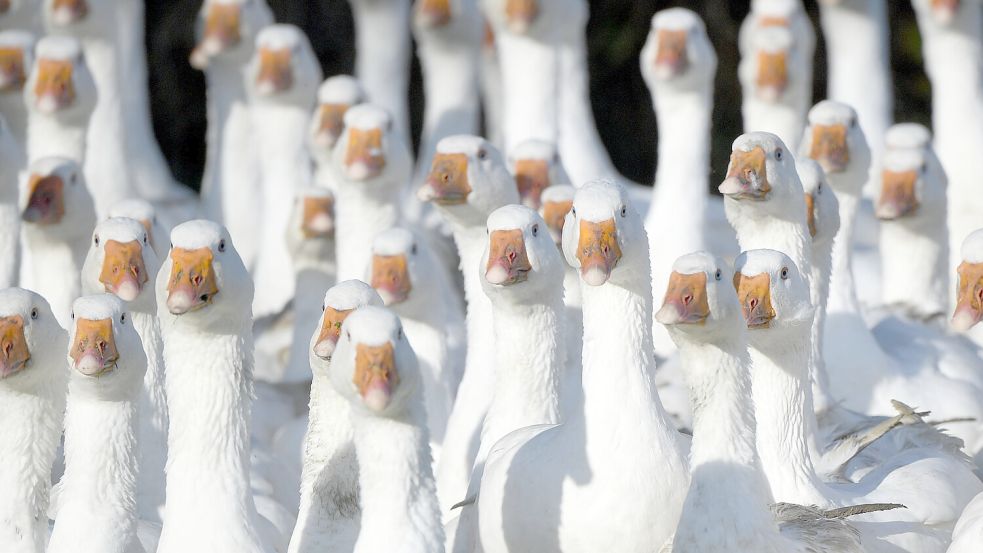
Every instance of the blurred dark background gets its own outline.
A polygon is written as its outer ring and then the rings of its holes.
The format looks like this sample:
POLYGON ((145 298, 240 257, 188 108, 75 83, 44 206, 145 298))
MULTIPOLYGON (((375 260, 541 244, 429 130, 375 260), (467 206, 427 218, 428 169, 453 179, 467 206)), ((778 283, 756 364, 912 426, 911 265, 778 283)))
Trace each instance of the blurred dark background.
MULTIPOLYGON (((650 95, 640 75, 638 58, 649 29, 651 16, 658 10, 681 5, 697 12, 705 21, 719 58, 713 123, 712 172, 718 175, 725 170, 732 140, 742 132, 737 43, 738 28, 749 10, 749 1, 723 0, 682 1, 630 0, 592 0, 588 34, 592 105, 600 133, 616 166, 625 176, 642 183, 653 181, 657 135, 650 95)), ((194 43, 193 27, 202 0, 147 0, 147 34, 152 108, 156 135, 177 179, 197 189, 201 176, 205 152, 204 140, 206 124, 204 77, 186 61, 194 43)), ((348 0, 268 0, 278 21, 295 24, 307 32, 327 76, 354 71, 354 30, 348 0)), ((891 56, 894 80, 896 121, 930 122, 930 88, 922 67, 920 38, 909 1, 888 1, 891 33, 891 56)), ((814 79, 814 100, 825 98, 826 80, 825 50, 815 0, 806 0, 806 8, 818 31, 814 79)), ((418 63, 414 58, 410 95, 410 104, 414 136, 418 136, 422 118, 423 94, 418 63)))

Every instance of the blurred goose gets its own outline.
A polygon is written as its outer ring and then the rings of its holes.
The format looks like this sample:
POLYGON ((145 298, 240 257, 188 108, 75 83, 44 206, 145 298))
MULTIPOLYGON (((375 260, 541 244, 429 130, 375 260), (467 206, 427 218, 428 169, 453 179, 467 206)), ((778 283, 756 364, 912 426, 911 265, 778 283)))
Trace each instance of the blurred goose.
POLYGON ((956 523, 952 535, 952 542, 946 553, 974 553, 983 539, 983 492, 969 503, 956 523))
POLYGON ((0 549, 14 553, 44 553, 48 538, 48 510, 52 468, 62 433, 68 375, 65 369, 66 332, 58 323, 45 299, 36 293, 16 288, 0 289, 0 410, 0 414, 7 423, 0 437, 0 455, 6 461, 0 465, 0 485, 4 491, 0 500, 0 549))
POLYGON ((444 540, 432 469, 422 385, 414 354, 397 316, 382 307, 366 306, 354 312, 345 320, 329 372, 332 385, 342 400, 349 404, 355 448, 359 461, 359 501, 362 511, 361 528, 353 549, 355 553, 381 553, 396 550, 415 553, 442 553, 444 540))
POLYGON ((22 283, 46 297, 59 321, 69 324, 72 301, 81 293, 80 274, 96 219, 92 196, 88 192, 81 168, 75 161, 65 158, 49 157, 33 161, 22 178, 20 186, 20 200, 23 246, 32 253, 25 261, 22 283))
POLYGON ((159 259, 168 253, 165 241, 166 236, 156 214, 156 210, 150 202, 140 199, 128 199, 117 203, 110 207, 108 216, 112 218, 117 217, 123 217, 137 220, 144 228, 148 235, 148 241, 159 259))
POLYGON ((671 425, 653 385, 651 291, 648 246, 641 218, 629 204, 626 189, 609 181, 593 181, 578 190, 563 233, 563 249, 567 262, 580 270, 584 311, 584 415, 557 426, 541 425, 514 432, 494 446, 485 467, 479 497, 481 544, 485 552, 548 550, 560 543, 568 553, 606 549, 622 551, 649 551, 665 542, 675 529, 689 482, 687 444, 671 425), (611 310, 611 305, 619 305, 617 316, 611 310), (608 523, 616 516, 618 525, 608 523))
POLYGON ((531 139, 518 144, 508 155, 509 168, 515 179, 520 198, 522 204, 533 209, 539 209, 542 204, 542 193, 548 187, 555 184, 564 184, 570 182, 560 162, 559 155, 554 144, 539 139, 531 139))
POLYGON ((37 33, 42 31, 42 23, 38 8, 37 2, 30 0, 5 0, 5 2, 0 10, 0 29, 26 29, 33 33, 37 33))
POLYGON ((349 108, 365 101, 365 94, 357 80, 348 75, 336 75, 326 79, 320 86, 317 93, 317 103, 308 128, 308 147, 316 166, 314 179, 316 184, 333 190, 337 188, 336 183, 337 177, 332 165, 332 152, 345 127, 345 115, 349 108))
POLYGON ((25 145, 27 136, 27 111, 24 100, 24 89, 29 71, 33 64, 35 37, 32 33, 18 28, 11 30, 0 31, 0 110, 17 140, 21 145, 25 145))
POLYGON ((7 260, 0 265, 0 289, 13 286, 18 282, 20 267, 20 231, 21 221, 18 197, 18 185, 19 173, 23 168, 25 162, 23 152, 1 114, 0 117, 0 258, 7 260))
POLYGON ((485 135, 497 148, 504 148, 504 133, 502 128, 504 115, 504 102, 502 86, 502 74, 495 42, 494 32, 487 19, 483 18, 483 37, 481 51, 479 73, 480 92, 482 103, 483 122, 486 129, 485 135))

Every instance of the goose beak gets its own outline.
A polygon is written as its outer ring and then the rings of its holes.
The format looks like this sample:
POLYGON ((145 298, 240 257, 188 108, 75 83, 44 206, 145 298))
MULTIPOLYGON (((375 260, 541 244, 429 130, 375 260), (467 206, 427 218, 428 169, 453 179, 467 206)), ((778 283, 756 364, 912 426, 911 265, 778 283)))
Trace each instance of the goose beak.
POLYGON ((951 24, 955 18, 960 6, 960 0, 931 0, 931 5, 932 11, 936 19, 940 24, 947 25, 951 24))
POLYGON ((847 126, 840 124, 832 125, 812 125, 812 142, 809 157, 817 161, 827 174, 840 172, 844 171, 850 160, 849 151, 847 143, 847 126))
POLYGON ((782 97, 788 83, 786 51, 773 53, 765 52, 758 52, 758 72, 756 81, 757 94, 760 99, 767 102, 775 102, 782 97))
POLYGON ((380 346, 356 345, 354 384, 356 385, 365 405, 372 411, 381 412, 388 406, 391 400, 393 391, 399 383, 399 377, 396 371, 394 356, 394 347, 390 341, 380 346))
MULTIPOLYGON (((768 27, 778 27, 789 28, 789 22, 787 17, 772 15, 762 16, 758 21, 758 25, 763 28, 768 27)), ((838 1, 840 0, 833 0, 838 1)))
POLYGON ((132 301, 138 297, 148 279, 143 258, 141 245, 135 240, 124 243, 113 240, 107 240, 104 247, 105 255, 99 280, 104 285, 107 292, 116 295, 125 301, 132 301))
POLYGON ((49 225, 58 224, 63 218, 65 211, 63 188, 63 180, 57 175, 42 176, 32 173, 28 184, 29 196, 27 204, 22 213, 22 219, 26 222, 41 225, 49 225))
POLYGON ((303 200, 303 217, 301 230, 305 238, 322 238, 331 237, 334 232, 334 216, 333 203, 334 201, 332 197, 305 197, 303 200))
POLYGON ((689 274, 683 274, 673 271, 671 275, 663 305, 656 314, 655 319, 663 325, 690 324, 703 325, 710 314, 707 298, 706 289, 707 278, 704 272, 689 274))
POLYGON ((423 26, 431 28, 441 27, 447 25, 450 21, 451 17, 451 13, 449 0, 417 0, 416 19, 423 26))
POLYGON ((952 328, 959 332, 967 331, 979 322, 983 316, 983 263, 971 263, 963 261, 957 269, 959 286, 957 297, 957 303, 951 323, 952 328))
POLYGON ((772 306, 770 291, 770 276, 766 272, 753 276, 747 276, 737 271, 734 277, 734 283, 746 322, 748 329, 769 328, 771 320, 775 318, 776 314, 772 306))
POLYGON ((211 249, 207 247, 192 250, 180 248, 172 248, 170 254, 172 265, 167 285, 168 297, 166 301, 169 312, 175 315, 180 315, 203 308, 210 303, 218 292, 216 277, 213 265, 213 255, 211 249))
POLYGON ((37 75, 34 86, 35 105, 40 112, 46 114, 51 114, 71 106, 75 99, 75 92, 72 77, 73 67, 71 62, 55 60, 39 59, 37 63, 37 75))
POLYGON ((240 25, 240 6, 233 4, 212 4, 209 8, 206 16, 202 39, 191 52, 190 62, 193 67, 200 69, 207 67, 210 58, 241 42, 240 25))
POLYGON ((918 209, 919 203, 916 192, 916 185, 920 171, 912 170, 897 172, 886 170, 882 171, 882 183, 881 194, 877 203, 876 214, 879 219, 890 220, 901 218, 914 213, 918 209))
POLYGON ((0 0, 0 15, 6 14, 10 9, 11 5, 10 0, 0 0))
POLYGON ((371 286, 376 289, 386 306, 400 303, 406 300, 412 288, 410 276, 408 272, 406 255, 402 254, 388 256, 380 255, 373 255, 371 273, 371 286))
POLYGON ((581 276, 586 283, 592 286, 599 286, 608 281, 622 254, 618 241, 616 224, 613 218, 598 223, 582 220, 580 222, 580 232, 577 253, 577 257, 581 265, 581 276))
POLYGON ((289 49, 272 49, 260 47, 258 51, 259 59, 259 70, 256 79, 257 92, 264 96, 271 96, 289 90, 293 84, 293 71, 291 61, 291 54, 289 49))
POLYGON ((113 369, 119 358, 113 333, 112 320, 108 319, 93 320, 78 318, 76 322, 76 332, 70 355, 74 363, 74 368, 82 374, 91 377, 100 376, 113 369))
POLYGON ((512 32, 516 34, 525 34, 536 20, 539 13, 538 0, 506 0, 506 4, 505 8, 507 25, 512 32))
POLYGON ((720 193, 737 200, 765 200, 771 188, 767 178, 766 167, 766 154, 763 148, 759 146, 749 151, 733 150, 731 157, 727 175, 725 179, 718 188, 720 193))
POLYGON ((351 105, 346 104, 321 104, 318 109, 318 119, 317 128, 314 135, 315 144, 326 150, 329 150, 334 147, 344 128, 344 116, 351 105))
POLYGON ((659 79, 668 80, 683 74, 687 69, 689 64, 687 54, 687 32, 682 30, 659 29, 657 36, 658 44, 655 62, 655 74, 659 79))
POLYGON ((382 130, 377 128, 373 129, 366 129, 350 128, 348 132, 348 141, 344 163, 347 176, 353 180, 360 181, 368 180, 379 176, 385 167, 386 161, 382 148, 382 130))
POLYGON ((490 233, 489 240, 489 252, 485 276, 486 281, 495 285, 506 286, 526 281, 532 268, 527 255, 522 231, 518 229, 511 230, 497 230, 490 233))
POLYGON ((542 210, 542 215, 550 232, 552 238, 558 247, 561 245, 562 233, 567 213, 571 210, 573 203, 572 201, 548 201, 543 203, 542 210))
POLYGON ((52 5, 52 20, 56 26, 67 26, 79 22, 87 16, 89 10, 86 0, 53 0, 52 5))
POLYGON ((425 183, 418 192, 418 196, 421 201, 430 201, 439 205, 457 205, 465 203, 471 191, 467 173, 468 163, 467 155, 462 153, 437 153, 434 157, 431 170, 425 183))
POLYGON ((8 92, 20 89, 23 85, 26 79, 23 50, 18 47, 0 47, 0 92, 8 92))
POLYGON ((326 361, 330 361, 340 335, 343 322, 353 310, 337 310, 330 307, 326 307, 322 316, 322 321, 318 337, 313 348, 314 354, 319 358, 326 361))
POLYGON ((807 193, 805 196, 806 211, 808 228, 810 233, 810 236, 814 238, 816 236, 817 230, 815 222, 815 199, 813 195, 807 193))
POLYGON ((0 317, 0 379, 4 379, 24 369, 30 357, 30 352, 25 338, 23 318, 19 315, 0 317))
POLYGON ((541 195, 543 190, 550 185, 549 164, 546 160, 534 159, 523 159, 517 161, 515 165, 515 179, 522 204, 532 209, 539 209, 541 202, 541 195))

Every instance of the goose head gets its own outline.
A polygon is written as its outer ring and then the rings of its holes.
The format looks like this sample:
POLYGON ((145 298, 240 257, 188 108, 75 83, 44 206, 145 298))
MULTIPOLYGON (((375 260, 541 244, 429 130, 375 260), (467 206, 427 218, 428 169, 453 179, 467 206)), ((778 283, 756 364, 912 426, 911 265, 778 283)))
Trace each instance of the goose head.
POLYGON ((83 290, 88 293, 104 292, 115 295, 124 301, 136 304, 137 308, 144 311, 156 312, 156 298, 150 278, 156 276, 159 270, 159 261, 149 241, 149 234, 140 222, 129 218, 110 218, 98 224, 93 232, 88 253, 82 269, 83 290))
POLYGON ((383 307, 365 306, 353 312, 343 323, 336 351, 333 356, 330 371, 332 384, 337 392, 349 401, 356 412, 376 416, 386 417, 404 412, 408 403, 420 387, 420 376, 417 358, 405 335, 399 318, 391 311, 383 307))
POLYGON ((95 224, 95 212, 93 200, 86 186, 81 168, 75 160, 59 157, 47 157, 34 161, 23 174, 20 183, 20 205, 22 221, 29 227, 50 236, 65 240, 71 240, 88 234, 95 224))
POLYGON ((313 104, 317 88, 322 80, 322 70, 307 37, 298 27, 288 24, 274 24, 262 28, 255 37, 255 49, 247 67, 247 88, 251 96, 256 102, 303 106, 306 110, 313 104))
POLYGON ((109 208, 108 214, 109 218, 118 217, 129 218, 138 221, 146 231, 149 241, 159 260, 166 252, 161 242, 166 235, 158 220, 154 206, 144 199, 132 198, 119 201, 109 208))
POLYGON ((18 288, 0 289, 0 387, 9 388, 26 393, 37 393, 53 379, 63 374, 64 363, 62 355, 66 336, 65 330, 58 323, 47 301, 34 292, 18 288))
POLYGON ((366 96, 359 82, 353 77, 346 75, 336 75, 325 80, 320 86, 317 93, 317 105, 310 123, 308 135, 308 143, 312 156, 320 164, 330 164, 332 150, 337 142, 345 126, 344 117, 350 108, 365 101, 366 96))
POLYGON ((542 201, 539 212, 546 224, 552 239, 557 246, 562 248, 562 233, 567 214, 571 210, 576 189, 572 185, 562 184, 557 184, 544 189, 541 197, 542 201))
POLYGON ((931 144, 931 132, 924 126, 917 123, 902 123, 891 126, 885 134, 885 156, 881 163, 881 187, 876 213, 883 220, 899 220, 909 223, 934 217, 933 225, 945 214, 945 192, 948 182, 945 172, 931 144), (927 211, 924 217, 918 217, 918 210, 927 211))
POLYGON ((504 205, 519 203, 519 196, 515 182, 509 173, 501 153, 489 142, 481 137, 470 135, 456 135, 445 138, 438 142, 429 175, 417 195, 420 200, 432 202, 451 221, 465 227, 484 227, 489 213, 504 205))
POLYGON ((973 4, 975 0, 913 0, 912 5, 918 15, 932 22, 935 26, 942 27, 948 27, 952 26, 962 17, 971 17, 966 11, 974 8, 966 6, 973 4))
POLYGON ((46 28, 50 34, 68 34, 81 38, 102 38, 115 35, 116 15, 117 3, 112 0, 42 0, 41 7, 42 17, 46 28))
POLYGON ((19 27, 36 22, 36 18, 38 14, 38 4, 37 0, 0 0, 0 26, 7 28, 15 27, 19 27))
POLYGON ((812 107, 808 114, 808 121, 800 147, 800 156, 813 159, 821 165, 826 173, 829 181, 839 194, 860 195, 863 185, 867 180, 871 157, 870 149, 859 123, 855 109, 845 104, 830 100, 824 100, 812 107))
POLYGON ((674 262, 662 306, 655 314, 656 321, 665 325, 676 342, 689 338, 704 341, 742 336, 744 327, 742 312, 733 284, 733 271, 720 259, 702 250, 682 256, 674 262))
POLYGON ((567 19, 582 19, 586 22, 587 10, 586 2, 577 1, 571 2, 555 0, 479 0, 483 13, 496 32, 506 32, 516 35, 523 35, 532 37, 553 36, 563 31, 567 19))
POLYGON ((408 315, 432 308, 432 293, 436 293, 430 287, 438 281, 440 268, 439 264, 425 242, 412 232, 404 228, 394 227, 377 234, 372 243, 372 258, 368 272, 367 279, 383 300, 385 306, 392 308, 398 313, 408 315))
POLYGON ((205 0, 199 13, 196 28, 197 43, 190 56, 190 64, 200 70, 205 70, 213 60, 230 63, 239 66, 247 62, 253 54, 256 36, 262 28, 273 22, 272 12, 264 0, 205 0))
POLYGON ((806 219, 809 232, 814 246, 823 245, 831 245, 840 225, 838 200, 826 180, 826 176, 820 165, 813 160, 800 158, 796 160, 796 169, 803 187, 806 210, 806 219))
POLYGON ((781 25, 771 25, 756 29, 750 36, 750 51, 741 59, 738 72, 743 88, 752 92, 759 101, 775 104, 780 103, 790 103, 798 101, 787 96, 788 91, 796 89, 791 84, 806 78, 800 65, 795 61, 798 55, 796 50, 799 46, 789 28, 781 25))
POLYGON ((476 0, 414 0, 413 5, 413 26, 414 34, 417 40, 424 43, 431 43, 439 42, 448 47, 459 47, 462 40, 471 40, 480 33, 483 25, 483 19, 476 0))
POLYGON ((951 325, 953 329, 959 332, 967 331, 983 319, 983 228, 969 234, 963 241, 960 252, 962 261, 957 269, 958 282, 957 295, 957 304, 952 318, 951 325))
POLYGON ((787 219, 790 213, 805 214, 803 189, 796 170, 795 160, 781 139, 774 134, 763 132, 753 132, 739 136, 734 142, 725 180, 717 188, 725 198, 725 206, 729 219, 734 223, 734 217, 746 216, 752 218, 776 217, 787 219))
POLYGON ((310 186, 301 189, 296 192, 287 233, 287 245, 295 262, 302 258, 316 258, 329 255, 324 249, 334 244, 335 219, 334 215, 335 201, 334 194, 327 188, 310 186))
POLYGON ((77 39, 67 36, 50 36, 41 39, 36 46, 36 56, 30 72, 24 92, 25 103, 32 112, 45 116, 86 126, 96 106, 97 96, 96 85, 85 61, 81 46, 77 39))
POLYGON ((323 315, 311 339, 310 358, 312 366, 317 369, 326 369, 331 359, 337 345, 343 323, 351 313, 360 308, 367 306, 383 307, 383 300, 371 286, 360 280, 347 280, 339 283, 327 290, 323 304, 323 315))
POLYGON ((556 183, 567 182, 568 179, 560 163, 559 154, 554 144, 543 140, 535 139, 530 139, 516 145, 508 157, 509 166, 513 174, 522 204, 533 209, 538 209, 541 204, 541 196, 544 189, 556 183))
POLYGON ((29 32, 21 30, 5 30, 0 33, 0 94, 19 93, 23 88, 27 79, 27 74, 33 64, 33 51, 35 40, 33 35, 29 32))
POLYGON ((147 360, 141 341, 123 301, 111 294, 97 294, 80 297, 73 304, 67 359, 70 370, 71 395, 106 400, 134 400, 142 387, 147 360))
POLYGON ((515 304, 541 303, 563 287, 564 263, 551 237, 545 222, 536 211, 521 205, 508 205, 495 210, 487 220, 488 235, 480 267, 483 277, 481 282, 485 293, 494 303, 499 299, 515 304))
POLYGON ((640 62, 641 72, 651 90, 655 91, 666 89, 683 91, 691 89, 702 89, 714 78, 717 67, 717 56, 708 37, 704 23, 697 14, 687 9, 677 7, 663 10, 653 16, 647 39, 641 53, 640 62))
POLYGON ((192 220, 174 227, 171 233, 171 248, 158 273, 156 283, 157 304, 161 307, 160 313, 165 313, 203 329, 213 325, 233 326, 237 328, 251 324, 251 308, 254 292, 253 282, 232 242, 227 230, 219 224, 204 220, 192 220))
POLYGON ((392 115, 383 108, 370 104, 361 104, 348 109, 344 116, 344 128, 334 148, 332 155, 333 164, 344 180, 360 186, 382 186, 386 190, 381 192, 392 192, 402 187, 411 167, 412 157, 409 148, 394 129, 392 115))
POLYGON ((776 347, 787 347, 791 339, 804 332, 807 337, 811 329, 814 312, 808 283, 792 260, 785 254, 774 250, 761 249, 744 252, 736 259, 733 282, 747 327, 750 331, 749 342, 761 351, 776 347))
POLYGON ((602 179, 589 182, 577 190, 571 209, 567 215, 562 236, 563 251, 568 264, 579 271, 583 282, 590 286, 600 286, 610 281, 619 283, 636 276, 640 272, 649 278, 647 241, 641 218, 630 204, 627 192, 621 185, 609 180, 602 179))

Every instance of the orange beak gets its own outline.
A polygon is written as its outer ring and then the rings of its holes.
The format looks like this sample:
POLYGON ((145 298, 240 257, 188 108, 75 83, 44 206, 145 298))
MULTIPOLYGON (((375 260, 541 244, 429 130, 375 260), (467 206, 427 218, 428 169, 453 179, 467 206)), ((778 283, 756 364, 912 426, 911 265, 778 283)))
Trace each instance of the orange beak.
POLYGON ((36 107, 43 113, 50 114, 66 108, 72 105, 75 99, 75 92, 72 77, 73 67, 71 62, 67 61, 41 59, 37 60, 37 76, 34 87, 34 93, 36 100, 36 107))
POLYGON ((400 254, 387 256, 373 254, 371 284, 378 292, 387 306, 400 303, 406 300, 412 289, 411 279, 408 272, 406 256, 400 254))
POLYGON ((211 302, 215 295, 219 292, 213 265, 213 255, 210 248, 205 247, 192 250, 180 248, 173 248, 170 253, 172 264, 167 286, 168 295, 167 302, 168 311, 175 315, 180 315, 203 308, 211 302))
POLYGON ((546 160, 536 159, 523 159, 517 161, 515 165, 515 178, 522 204, 533 209, 540 208, 542 191, 550 185, 549 164, 546 160))
POLYGON ((79 22, 87 16, 89 10, 86 0, 53 0, 52 5, 53 20, 57 25, 64 26, 79 22))
POLYGON ((269 96, 284 92, 290 89, 293 84, 293 71, 291 63, 291 54, 289 49, 272 49, 261 47, 258 52, 259 58, 259 70, 256 80, 257 91, 262 95, 269 96))
POLYGON ((13 316, 0 317, 0 379, 6 378, 23 370, 30 358, 30 352, 25 338, 23 318, 17 314, 13 316))
POLYGON ((789 23, 787 18, 778 16, 764 16, 759 19, 759 26, 763 28, 766 27, 788 27, 789 23))
POLYGON ((0 0, 0 15, 7 13, 11 7, 10 0, 0 0))
POLYGON ((41 225, 47 225, 58 224, 64 216, 65 211, 62 179, 56 175, 42 177, 32 173, 28 184, 29 196, 28 203, 22 214, 22 219, 26 222, 41 225))
POLYGON ((495 36, 494 31, 486 19, 484 22, 483 48, 488 49, 495 47, 495 36))
POLYGON ((17 90, 21 88, 26 80, 23 51, 21 48, 13 47, 0 47, 0 92, 7 92, 17 90))
POLYGON ((958 284, 957 303, 951 324, 954 329, 961 332, 967 331, 983 318, 983 263, 971 263, 963 261, 957 269, 958 277, 958 284))
POLYGON ((655 319, 664 325, 687 324, 703 325, 710 314, 706 291, 706 274, 702 272, 690 274, 683 274, 672 271, 664 299, 663 305, 656 314, 655 319))
POLYGON ((336 310, 330 307, 326 307, 322 316, 322 321, 318 338, 313 347, 313 351, 317 357, 329 362, 339 338, 343 322, 354 310, 336 310))
POLYGON ((960 6, 960 0, 931 0, 931 7, 933 12, 938 20, 945 24, 951 23, 955 18, 960 6))
POLYGON ((876 214, 879 219, 890 220, 901 218, 916 212, 919 205, 916 189, 919 171, 913 169, 906 171, 896 172, 888 170, 882 171, 882 183, 881 194, 877 203, 876 214))
POLYGON ((736 199, 764 200, 771 190, 766 171, 766 154, 763 148, 759 146, 747 152, 736 150, 732 152, 727 175, 725 179, 717 189, 724 195, 736 199))
POLYGON ((303 198, 303 217, 301 230, 305 238, 325 238, 333 236, 334 228, 333 197, 307 197, 303 198))
POLYGON ((687 48, 687 32, 682 30, 659 29, 657 36, 658 44, 654 70, 659 78, 668 79, 678 76, 685 72, 688 67, 687 48))
POLYGON ((393 391, 400 381, 395 365, 393 344, 388 342, 381 346, 369 346, 361 344, 356 344, 355 370, 353 381, 368 408, 377 412, 383 411, 390 403, 393 391))
POLYGON ((543 203, 542 210, 542 215, 554 241, 557 245, 561 245, 562 233, 566 215, 571 210, 573 203, 571 199, 567 201, 548 201, 543 203))
POLYGON ((345 166, 347 174, 351 179, 361 181, 368 180, 379 176, 387 164, 382 148, 382 130, 377 128, 373 129, 366 129, 350 128, 348 132, 348 142, 345 157, 345 166))
POLYGON ((758 52, 757 94, 764 101, 773 102, 781 98, 787 86, 788 79, 787 68, 787 56, 785 52, 770 53, 766 52, 758 52))
POLYGON ((451 13, 449 0, 418 0, 416 4, 417 19, 422 24, 430 28, 446 26, 450 21, 451 17, 451 13))
POLYGON ((425 183, 418 193, 418 197, 423 201, 431 201, 439 205, 456 205, 465 203, 471 190, 467 174, 468 159, 466 154, 457 153, 451 154, 436 153, 434 157, 431 170, 425 183))
POLYGON ((191 66, 203 70, 207 65, 210 58, 241 42, 240 25, 240 6, 233 4, 212 4, 209 8, 206 16, 202 40, 193 50, 190 58, 191 66))
POLYGON ((497 230, 490 233, 489 240, 489 254, 486 269, 485 280, 492 284, 506 286, 522 282, 528 279, 528 273, 532 268, 528 259, 522 231, 518 229, 511 230, 497 230))
POLYGON ((750 277, 737 272, 734 276, 734 283, 746 322, 748 329, 770 328, 770 322, 776 315, 771 303, 770 288, 770 277, 766 272, 750 277))
POLYGON ((817 230, 815 224, 815 203, 813 194, 805 194, 805 199, 808 229, 811 237, 815 237, 817 230))
POLYGON ((505 10, 507 23, 512 32, 518 34, 525 34, 538 17, 539 11, 537 0, 506 0, 505 10))
POLYGON ((78 318, 76 322, 76 332, 70 355, 74 362, 75 369, 84 375, 92 377, 100 376, 113 369, 119 358, 113 333, 112 320, 108 319, 93 320, 78 318))
POLYGON ((599 286, 606 283, 621 257, 622 253, 618 243, 616 223, 613 218, 599 223, 584 220, 580 220, 580 232, 578 244, 577 257, 581 265, 581 275, 585 282, 592 286, 599 286))
POLYGON ((147 272, 145 267, 140 243, 135 240, 124 243, 113 240, 107 240, 104 249, 105 255, 99 280, 105 287, 106 292, 114 294, 126 301, 132 301, 138 297, 148 279, 147 272))
POLYGON ((822 167, 826 173, 833 173, 842 172, 849 163, 850 159, 847 143, 847 129, 845 125, 839 124, 832 125, 812 125, 812 142, 809 157, 817 161, 822 167))
POLYGON ((351 105, 346 104, 321 104, 318 109, 318 123, 314 138, 316 144, 327 150, 333 148, 344 128, 344 116, 351 105))

